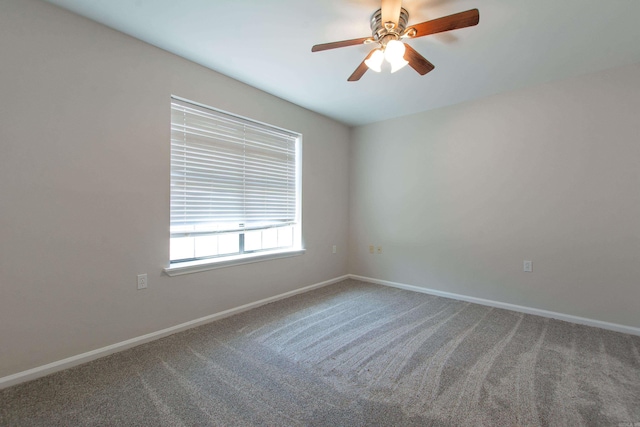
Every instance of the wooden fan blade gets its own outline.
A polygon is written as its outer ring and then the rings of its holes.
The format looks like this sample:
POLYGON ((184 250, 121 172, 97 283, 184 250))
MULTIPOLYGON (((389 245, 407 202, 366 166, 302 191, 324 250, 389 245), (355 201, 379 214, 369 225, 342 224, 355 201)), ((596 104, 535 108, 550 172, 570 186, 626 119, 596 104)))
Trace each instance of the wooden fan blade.
POLYGON ((409 45, 405 43, 405 49, 404 60, 408 61, 409 65, 421 75, 424 75, 433 70, 436 67, 409 45))
POLYGON ((366 57, 347 80, 351 82, 360 80, 360 79, 365 73, 368 69, 368 67, 365 62, 367 60, 371 57, 376 49, 373 49, 366 57))
POLYGON ((413 38, 429 35, 477 25, 479 22, 479 13, 478 9, 473 9, 467 11, 458 13, 440 18, 410 26, 417 31, 413 38))
POLYGON ((391 22, 397 24, 399 19, 401 10, 402 0, 382 0, 381 5, 382 23, 391 22))
POLYGON ((366 41, 371 39, 371 37, 364 37, 366 38, 361 38, 341 41, 329 43, 314 45, 312 48, 312 52, 316 52, 321 51, 338 48, 346 47, 356 45, 364 44, 366 41))

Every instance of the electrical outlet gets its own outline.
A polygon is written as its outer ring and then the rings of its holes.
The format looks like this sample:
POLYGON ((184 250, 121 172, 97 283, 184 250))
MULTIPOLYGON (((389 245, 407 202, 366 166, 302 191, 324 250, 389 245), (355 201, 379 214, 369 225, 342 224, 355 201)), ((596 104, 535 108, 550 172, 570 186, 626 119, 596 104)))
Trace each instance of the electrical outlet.
POLYGON ((377 254, 382 254, 382 246, 378 246, 377 249, 377 254))
POLYGON ((137 289, 140 290, 142 289, 146 289, 148 286, 147 274, 139 274, 137 277, 137 289))
POLYGON ((524 261, 523 262, 523 271, 526 272, 532 272, 532 261, 528 261, 526 260, 524 261))
POLYGON ((370 245, 369 248, 369 252, 370 254, 374 254, 375 253, 375 249, 374 245, 370 245))
POLYGON ((332 253, 335 254, 337 253, 337 246, 335 245, 333 245, 332 249, 332 253))

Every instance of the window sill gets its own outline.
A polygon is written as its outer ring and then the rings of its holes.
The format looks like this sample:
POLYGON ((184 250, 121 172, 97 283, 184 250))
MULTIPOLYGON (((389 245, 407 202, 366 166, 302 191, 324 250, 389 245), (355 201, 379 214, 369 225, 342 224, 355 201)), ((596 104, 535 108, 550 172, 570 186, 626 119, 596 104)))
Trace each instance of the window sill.
POLYGON ((298 256, 305 253, 305 249, 297 249, 276 250, 255 254, 246 254, 214 259, 210 259, 176 263, 164 269, 164 272, 169 276, 174 276, 187 274, 222 268, 244 264, 259 262, 275 259, 298 256))

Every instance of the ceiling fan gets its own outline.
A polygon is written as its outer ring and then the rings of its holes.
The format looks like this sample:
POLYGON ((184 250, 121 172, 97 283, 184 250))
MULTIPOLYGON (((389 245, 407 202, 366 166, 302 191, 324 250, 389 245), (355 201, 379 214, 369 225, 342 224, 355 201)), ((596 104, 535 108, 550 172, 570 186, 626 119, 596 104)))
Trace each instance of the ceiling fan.
POLYGON ((373 36, 316 45, 312 46, 312 52, 315 52, 344 47, 363 44, 377 44, 378 46, 371 51, 348 79, 348 81, 358 81, 369 68, 380 73, 383 60, 387 60, 391 65, 392 73, 402 68, 407 64, 420 74, 425 75, 436 67, 410 46, 400 40, 420 37, 477 25, 479 21, 479 9, 474 9, 439 18, 414 25, 408 26, 409 13, 402 5, 402 0, 382 0, 381 7, 372 15, 370 24, 373 36))

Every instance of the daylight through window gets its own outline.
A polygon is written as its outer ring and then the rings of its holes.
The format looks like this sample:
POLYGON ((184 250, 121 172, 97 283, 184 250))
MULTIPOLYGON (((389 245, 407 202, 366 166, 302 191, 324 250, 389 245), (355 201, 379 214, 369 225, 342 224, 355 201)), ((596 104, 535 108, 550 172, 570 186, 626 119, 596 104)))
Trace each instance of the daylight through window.
POLYGON ((301 247, 300 194, 300 153, 301 135, 239 117, 172 97, 171 110, 171 200, 170 223, 170 263, 209 259, 215 261, 224 257, 258 254, 290 248, 296 249, 301 247))

